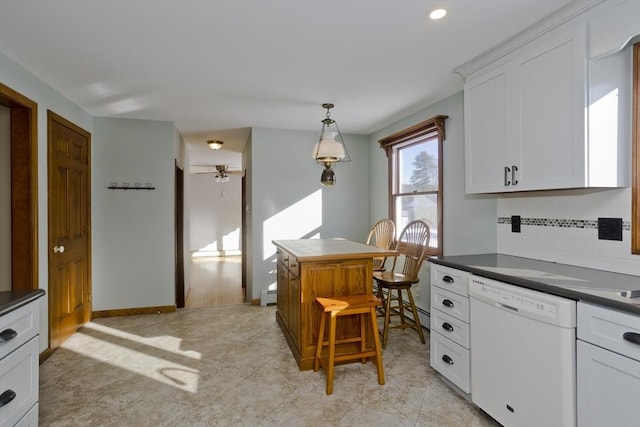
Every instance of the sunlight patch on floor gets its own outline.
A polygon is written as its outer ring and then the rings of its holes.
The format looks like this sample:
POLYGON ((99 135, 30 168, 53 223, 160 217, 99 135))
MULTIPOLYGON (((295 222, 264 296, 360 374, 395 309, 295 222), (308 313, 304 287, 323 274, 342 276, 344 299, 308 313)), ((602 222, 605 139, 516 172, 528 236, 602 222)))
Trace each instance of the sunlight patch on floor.
POLYGON ((88 335, 92 332, 80 330, 66 341, 61 347, 65 349, 116 367, 126 370, 191 393, 197 393, 200 370, 153 355, 159 351, 169 352, 193 360, 201 359, 201 354, 193 351, 183 351, 179 349, 181 339, 168 336, 145 338, 101 325, 90 323, 83 328, 92 329, 101 333, 110 335, 120 340, 127 340, 139 348, 133 349, 126 345, 117 344, 106 339, 101 339, 88 335), (150 352, 146 352, 137 344, 142 344, 150 348, 150 352))

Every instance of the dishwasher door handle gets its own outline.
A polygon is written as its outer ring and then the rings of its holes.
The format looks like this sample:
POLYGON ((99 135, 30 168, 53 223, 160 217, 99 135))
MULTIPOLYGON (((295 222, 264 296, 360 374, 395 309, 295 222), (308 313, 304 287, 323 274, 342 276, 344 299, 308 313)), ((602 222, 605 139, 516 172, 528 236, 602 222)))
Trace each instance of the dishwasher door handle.
POLYGON ((497 302, 496 301, 496 306, 513 312, 518 312, 518 308, 507 305, 497 302))

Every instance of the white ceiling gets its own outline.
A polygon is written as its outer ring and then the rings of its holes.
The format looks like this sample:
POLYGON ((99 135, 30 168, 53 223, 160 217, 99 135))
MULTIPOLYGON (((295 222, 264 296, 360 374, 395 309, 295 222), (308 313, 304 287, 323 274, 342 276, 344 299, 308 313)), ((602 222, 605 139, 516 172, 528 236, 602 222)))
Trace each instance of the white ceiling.
POLYGON ((571 0, 172 0, 0 0, 0 50, 94 116, 165 120, 174 122, 189 146, 192 163, 235 163, 218 156, 242 151, 250 127, 319 130, 325 113, 320 104, 330 101, 336 105, 332 112, 343 133, 369 134, 461 89, 463 80, 452 69, 488 50, 567 4, 571 0), (449 14, 441 21, 432 21, 425 17, 429 10, 444 4, 449 14), (226 149, 215 152, 206 147, 206 139, 223 139, 226 149))

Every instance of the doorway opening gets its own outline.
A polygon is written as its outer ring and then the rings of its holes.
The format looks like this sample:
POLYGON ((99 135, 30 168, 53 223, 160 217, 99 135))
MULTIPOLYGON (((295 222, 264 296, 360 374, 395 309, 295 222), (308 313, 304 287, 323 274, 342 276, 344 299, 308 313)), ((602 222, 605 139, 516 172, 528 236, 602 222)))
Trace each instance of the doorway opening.
POLYGON ((244 175, 240 169, 231 172, 224 169, 226 173, 221 177, 217 169, 212 173, 205 168, 197 169, 192 168, 190 176, 189 194, 190 244, 190 275, 185 308, 192 308, 246 303, 243 254, 245 219, 243 212, 244 175))
POLYGON ((9 207, 0 217, 0 225, 3 235, 10 235, 12 239, 5 239, 1 251, 3 271, 1 290, 32 290, 38 288, 38 259, 37 232, 38 226, 37 203, 37 103, 1 83, 0 84, 0 106, 4 120, 0 128, 3 151, 10 154, 3 159, 9 158, 7 168, 2 168, 7 173, 0 189, 0 206, 9 207))

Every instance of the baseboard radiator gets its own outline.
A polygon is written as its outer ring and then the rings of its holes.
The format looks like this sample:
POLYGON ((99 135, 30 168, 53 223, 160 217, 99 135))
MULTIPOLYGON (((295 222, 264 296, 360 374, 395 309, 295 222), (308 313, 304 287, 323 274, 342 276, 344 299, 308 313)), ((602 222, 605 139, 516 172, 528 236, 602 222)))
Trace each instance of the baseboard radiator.
POLYGON ((260 305, 264 307, 265 306, 269 305, 276 304, 277 300, 277 291, 275 290, 262 290, 261 292, 260 305))

